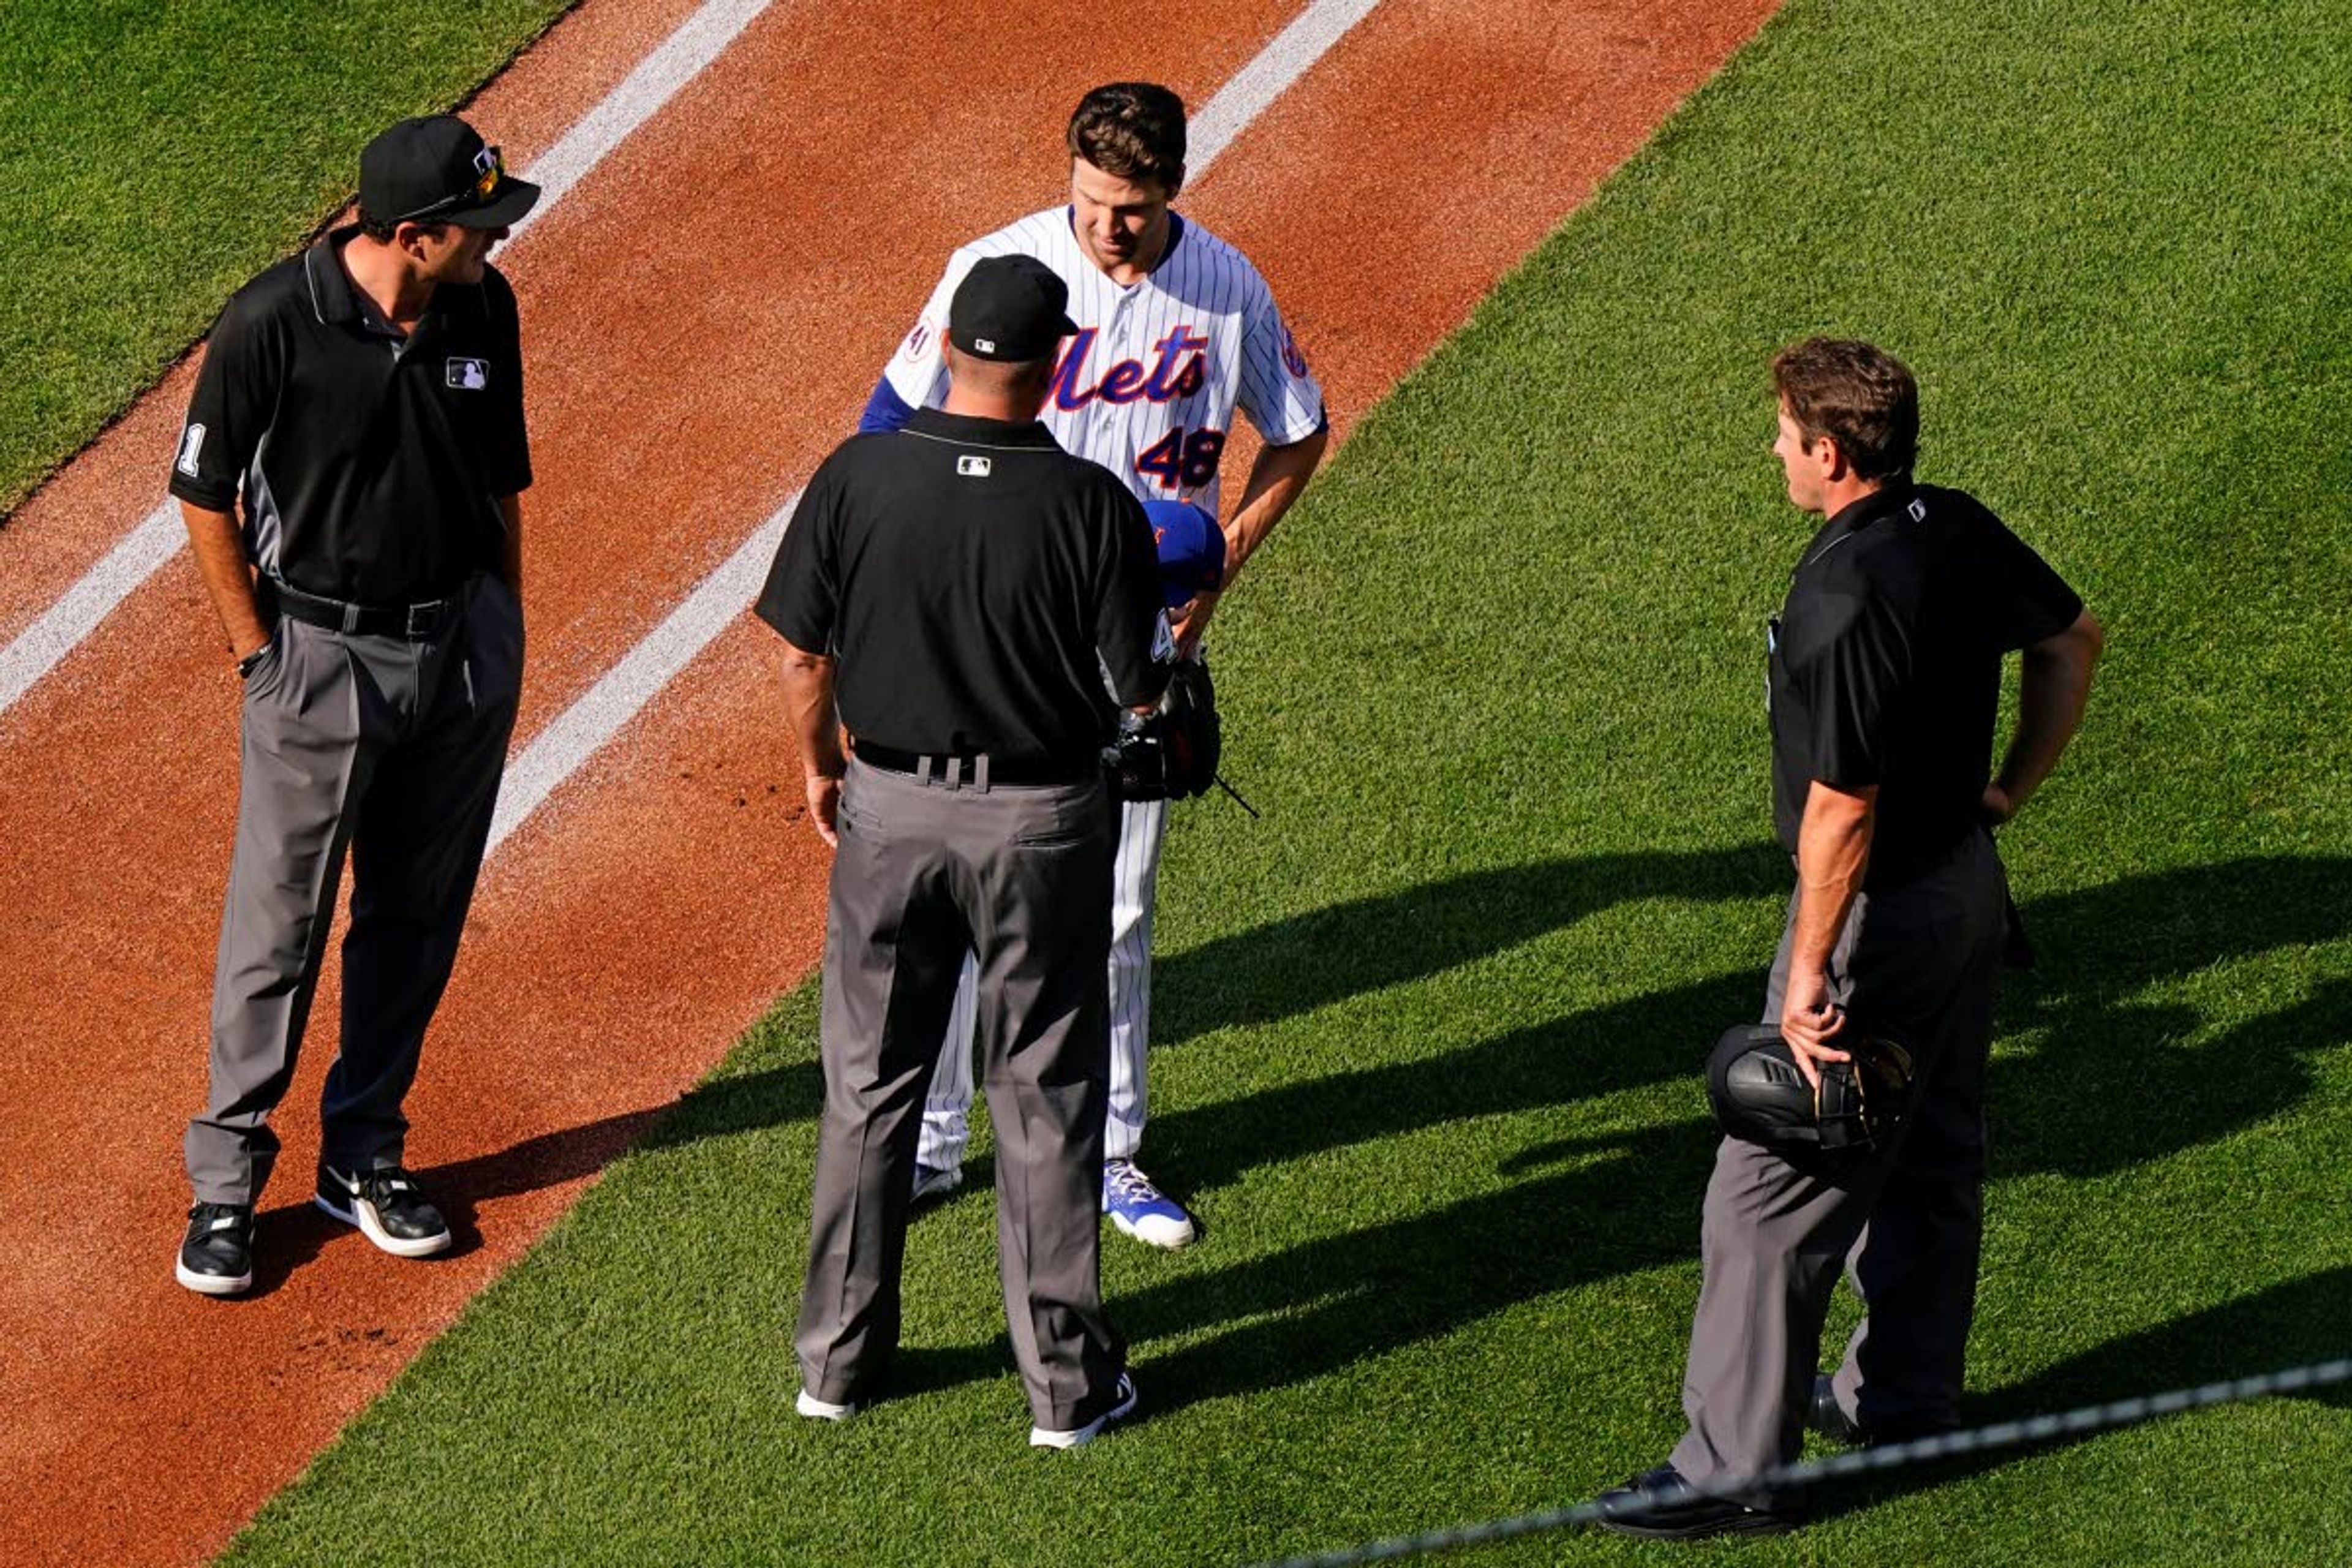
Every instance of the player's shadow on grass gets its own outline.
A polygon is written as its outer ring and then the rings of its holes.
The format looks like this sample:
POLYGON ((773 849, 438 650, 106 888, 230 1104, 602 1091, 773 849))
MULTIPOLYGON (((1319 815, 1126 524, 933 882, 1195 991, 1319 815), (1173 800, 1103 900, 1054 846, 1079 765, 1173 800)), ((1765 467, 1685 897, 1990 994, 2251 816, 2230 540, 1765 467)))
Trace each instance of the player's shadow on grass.
MULTIPOLYGON (((802 1060, 730 1075, 703 1083, 670 1103, 618 1113, 523 1141, 494 1152, 420 1169, 418 1174, 451 1226, 455 1244, 447 1256, 462 1256, 478 1243, 476 1205, 494 1199, 564 1184, 595 1173, 632 1149, 649 1154, 713 1138, 756 1132, 814 1120, 822 1107, 823 1083, 819 1062, 802 1060)), ((289 1215, 284 1219, 286 1270, 306 1261, 343 1228, 313 1213, 314 1225, 289 1215)), ((275 1233, 262 1256, 275 1274, 281 1244, 275 1233)))
POLYGON ((1437 1056, 1292 1082, 1243 1100, 1161 1114, 1151 1121, 1152 1170, 1196 1192, 1213 1192, 1247 1171, 1452 1121, 1569 1105, 1644 1085, 1677 1085, 1678 1110, 1694 1118, 1706 1114, 1703 1074, 1708 1049, 1725 1027, 1758 1014, 1766 973, 1759 967, 1626 999, 1437 1056))
MULTIPOLYGON (((1150 1289, 1118 1305, 1139 1345, 1229 1321, 1246 1324, 1150 1362, 1171 1403, 1301 1381, 1452 1330, 1525 1300, 1638 1268, 1692 1260, 1710 1142, 1698 1073, 1716 1032, 1759 1007, 1762 988, 1754 974, 1725 976, 1597 1009, 1432 1059, 1360 1069, 1156 1121, 1155 1169, 1210 1187, 1243 1170, 1465 1117, 1561 1105, 1639 1084, 1677 1080, 1693 1118, 1597 1140, 1572 1136, 1507 1161, 1506 1173, 1573 1165, 1489 1194, 1150 1289)), ((2013 980, 2002 1027, 2031 1032, 2038 1043, 1997 1063, 1990 1084, 1995 1175, 2041 1170, 2078 1176, 2114 1172, 2213 1140, 2295 1106, 2313 1086, 2311 1057, 2352 1037, 2352 980, 2328 980, 2286 1008, 2240 1022, 2199 1047, 2172 1044, 2202 1023, 2193 1008, 2131 1001, 2143 987, 2235 959, 2335 940, 2352 929, 2352 860, 2257 858, 2137 877, 2033 903, 2028 917, 2043 949, 2042 966, 2013 980)))
POLYGON ((2209 1039, 2186 1043, 2207 1021, 2189 999, 2134 1000, 2143 988, 2261 954, 2331 942, 2352 933, 2352 858, 2252 858, 2130 878, 2028 903, 2025 918, 2041 956, 2035 969, 2009 975, 1998 1020, 2002 1032, 2025 1043, 1995 1061, 1987 1088, 1994 1175, 2036 1171, 2079 1176, 2109 1173, 2224 1136, 2298 1104, 2314 1084, 2313 1056, 2352 1041, 2352 978, 2324 979, 2289 1006, 2239 1020, 2209 1039))
MULTIPOLYGON (((2188 1387, 2221 1383, 2337 1359, 2352 1352, 2345 1330, 2346 1303, 2352 1300, 2352 1267, 2338 1267, 2254 1290, 2179 1318, 2129 1333, 2055 1364, 2028 1380, 1964 1400, 1961 1417, 1970 1426, 1998 1424, 2188 1387)), ((1812 1511, 1822 1519, 1995 1469, 2024 1458, 2085 1441, 2091 1434, 2078 1434, 1917 1467, 1887 1476, 1822 1489, 1812 1511)), ((2339 1408, 2352 1408, 2352 1384, 2341 1384, 2293 1395, 2339 1408)))
MULTIPOLYGON (((2199 1029, 2202 1015, 2183 1004, 2130 1000, 2145 986, 2237 958, 2336 939, 2352 927, 2352 860, 2256 858, 2138 877, 2031 902, 2026 920, 2042 951, 2038 968, 2008 976, 2000 1026, 2030 1046, 1995 1062, 1990 1089, 1995 1174, 2044 1170, 2077 1176, 2114 1171, 2220 1136, 2293 1105, 2310 1089, 2310 1054, 2352 1038, 2352 982, 2328 982, 2286 1010, 2251 1018, 2195 1047, 2177 1043, 2199 1029)), ((1152 1122, 1156 1169, 1201 1191, 1228 1184, 1244 1171, 1444 1121, 1571 1103, 1650 1083, 1683 1082, 1690 1113, 1702 1113, 1705 1056, 1720 1030, 1761 1010, 1761 966, 1645 994, 1496 1037, 1445 1055, 1298 1081, 1240 1100, 1166 1114, 1152 1122)), ((1399 897, 1392 910, 1364 903, 1326 911, 1332 922, 1291 921, 1232 942, 1236 960, 1261 936, 1267 973, 1295 973, 1324 1000, 1441 970, 1475 953, 1450 918, 1395 953, 1369 940, 1386 928, 1414 929, 1398 911, 1421 909, 1465 917, 1490 905, 1504 911, 1495 948, 1567 922, 1615 896, 1748 897, 1755 870, 1786 880, 1785 860, 1769 852, 1709 858, 1627 857, 1519 868, 1527 875, 1488 873, 1399 897), (1550 921, 1530 920, 1519 894, 1547 883, 1565 889, 1550 921), (1331 948, 1314 956, 1287 945, 1307 929, 1321 930, 1331 948)), ((1180 993, 1188 971, 1172 973, 1161 994, 1180 993)))
MULTIPOLYGON (((2123 1336, 2053 1365, 2030 1379, 1967 1400, 1965 1414, 1971 1425, 2010 1421, 2038 1414, 2158 1392, 2150 1384, 2152 1368, 2168 1388, 2223 1382, 2352 1355, 2347 1338, 2347 1303, 2352 1303, 2352 1266, 2341 1266, 2265 1287, 2123 1336)), ((2352 1409, 2352 1383, 2300 1394, 2335 1406, 2352 1409)))
MULTIPOLYGON (((1521 1301, 1632 1271, 1687 1261, 1696 1247, 1696 1182, 1703 1178, 1715 1140, 1711 1126, 1691 1121, 1590 1139, 1548 1152, 1553 1173, 1449 1205, 1310 1242, 1285 1252, 1114 1298, 1110 1309, 1134 1347, 1139 1376, 1155 1413, 1220 1396, 1260 1392, 1343 1368, 1370 1355, 1440 1334, 1521 1301), (1244 1326, 1172 1352, 1154 1352, 1153 1342, 1196 1335, 1204 1328, 1230 1321, 1244 1326), (1660 1207, 1659 1191, 1693 1195, 1660 1207)), ((894 1391, 918 1394, 1000 1373, 1011 1352, 1001 1333, 986 1343, 904 1352, 891 1379, 894 1391)))
POLYGON ((1768 842, 1729 848, 1612 854, 1498 868, 1319 909, 1217 939, 1154 964, 1154 1047, 1173 1045, 1219 1028, 1264 1025, 1318 1009, 1359 994, 1431 976, 1533 940, 1615 905, 1649 899, 1717 900, 1784 897, 1791 880, 1788 857, 1768 842))
POLYGON ((1696 1255, 1697 1197, 1716 1140, 1712 1125, 1696 1120, 1553 1144, 1544 1152, 1548 1173, 1423 1213, 1318 1239, 1277 1254, 1119 1298, 1114 1309, 1139 1349, 1155 1405, 1163 1408, 1300 1382, 1476 1321, 1521 1302, 1639 1270, 1685 1263, 1696 1255), (1152 1353, 1155 1340, 1192 1337, 1218 1321, 1244 1325, 1171 1352, 1152 1353))
MULTIPOLYGON (((1155 1037, 1179 1041, 1218 1027, 1268 1024, 1370 992, 1433 975, 1567 926, 1612 905, 1648 899, 1748 900, 1786 893, 1788 858, 1768 843, 1727 849, 1611 855, 1502 868, 1327 908, 1216 940, 1155 966, 1155 1037)), ((1191 1184, 1216 1186, 1246 1168, 1447 1120, 1569 1100, 1696 1071, 1725 1019, 1749 1016, 1761 994, 1762 969, 1709 979, 1505 1037, 1445 1057, 1301 1082, 1235 1103, 1154 1118, 1151 1147, 1191 1184)), ((969 1168, 963 1202, 993 1184, 984 1159, 969 1168)))

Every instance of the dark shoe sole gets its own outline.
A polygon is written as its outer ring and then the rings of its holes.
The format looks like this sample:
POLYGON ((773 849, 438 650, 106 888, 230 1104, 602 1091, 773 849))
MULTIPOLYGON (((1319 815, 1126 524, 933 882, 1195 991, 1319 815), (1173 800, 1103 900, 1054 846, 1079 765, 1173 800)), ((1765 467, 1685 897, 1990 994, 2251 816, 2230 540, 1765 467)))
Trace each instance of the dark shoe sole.
POLYGON ((1693 1540, 1728 1534, 1757 1535, 1784 1533, 1796 1529, 1803 1521, 1767 1513, 1752 1512, 1745 1515, 1701 1523, 1653 1525, 1641 1523, 1639 1515, 1597 1520, 1600 1528, 1630 1537, 1658 1540, 1693 1540))
POLYGON ((314 1194, 314 1206, 338 1221, 358 1228, 376 1247, 394 1256, 410 1258, 428 1257, 447 1249, 454 1238, 446 1227, 433 1236, 413 1238, 394 1237, 380 1223, 374 1205, 355 1196, 343 1207, 322 1193, 314 1194))

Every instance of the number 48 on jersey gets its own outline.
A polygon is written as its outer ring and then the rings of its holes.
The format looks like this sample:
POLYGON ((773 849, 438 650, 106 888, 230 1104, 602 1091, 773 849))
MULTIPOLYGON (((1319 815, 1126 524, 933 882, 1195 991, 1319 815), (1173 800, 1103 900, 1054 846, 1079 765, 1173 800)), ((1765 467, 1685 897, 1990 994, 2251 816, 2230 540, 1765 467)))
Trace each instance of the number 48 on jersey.
POLYGON ((1210 482, 1215 476, 1227 435, 1224 431, 1208 428, 1189 431, 1179 426, 1137 456, 1136 468, 1169 489, 1196 489, 1210 482))

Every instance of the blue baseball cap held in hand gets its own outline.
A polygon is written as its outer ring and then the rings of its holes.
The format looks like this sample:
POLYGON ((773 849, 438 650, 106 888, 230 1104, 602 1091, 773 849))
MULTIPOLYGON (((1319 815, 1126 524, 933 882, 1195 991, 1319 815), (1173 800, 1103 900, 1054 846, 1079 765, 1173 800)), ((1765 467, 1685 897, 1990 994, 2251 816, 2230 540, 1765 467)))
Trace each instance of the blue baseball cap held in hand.
POLYGON ((1215 520, 1197 504, 1172 500, 1145 501, 1144 510, 1155 534, 1165 605, 1171 610, 1223 584, 1226 541, 1215 520))

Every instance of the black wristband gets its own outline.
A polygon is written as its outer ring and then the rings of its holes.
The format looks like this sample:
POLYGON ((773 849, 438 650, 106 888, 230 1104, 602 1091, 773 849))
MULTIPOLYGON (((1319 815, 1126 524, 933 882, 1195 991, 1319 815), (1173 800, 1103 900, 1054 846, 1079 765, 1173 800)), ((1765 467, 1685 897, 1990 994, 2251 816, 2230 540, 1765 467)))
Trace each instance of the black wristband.
POLYGON ((241 680, 248 679, 268 650, 271 644, 266 640, 263 645, 237 661, 237 673, 241 680))

